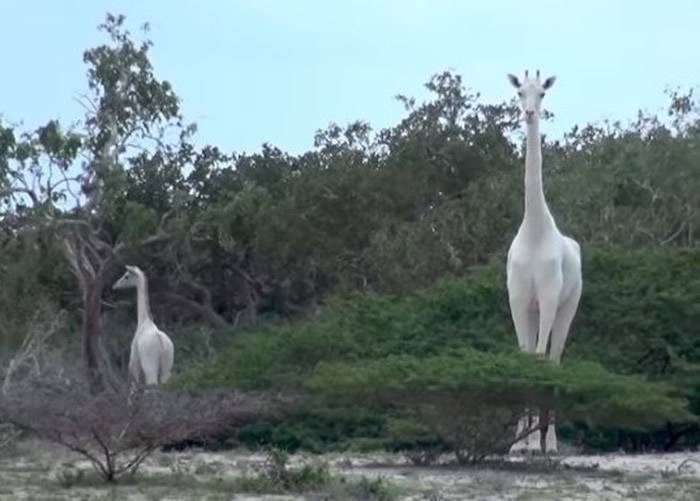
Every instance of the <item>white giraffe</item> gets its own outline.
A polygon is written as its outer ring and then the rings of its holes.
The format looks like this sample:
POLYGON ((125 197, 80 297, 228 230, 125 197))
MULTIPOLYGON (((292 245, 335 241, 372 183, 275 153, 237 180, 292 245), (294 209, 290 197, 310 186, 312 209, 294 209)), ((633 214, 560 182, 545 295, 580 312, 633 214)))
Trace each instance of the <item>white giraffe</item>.
MULTIPOLYGON (((559 231, 546 202, 543 190, 541 140, 539 128, 541 103, 546 91, 553 85, 555 78, 550 77, 541 82, 538 70, 535 78, 529 78, 526 70, 522 83, 516 76, 508 75, 509 81, 517 90, 527 130, 527 135, 524 182, 525 186, 524 216, 519 229, 511 244, 507 258, 507 286, 511 313, 520 349, 526 352, 548 357, 554 363, 559 364, 571 324, 576 312, 582 291, 581 257, 579 244, 559 231)), ((511 453, 530 452, 540 452, 542 448, 540 431, 536 431, 511 447, 511 453)), ((557 453, 557 441, 553 413, 549 419, 544 448, 544 453, 557 453)), ((518 436, 529 426, 538 426, 537 409, 531 411, 518 423, 518 436)))
POLYGON ((145 274, 137 266, 126 266, 126 273, 114 284, 113 289, 123 289, 135 287, 137 291, 137 327, 131 345, 129 364, 129 371, 133 379, 137 384, 156 385, 166 383, 170 377, 174 358, 174 346, 169 337, 156 326, 151 316, 148 293, 148 286, 145 274))

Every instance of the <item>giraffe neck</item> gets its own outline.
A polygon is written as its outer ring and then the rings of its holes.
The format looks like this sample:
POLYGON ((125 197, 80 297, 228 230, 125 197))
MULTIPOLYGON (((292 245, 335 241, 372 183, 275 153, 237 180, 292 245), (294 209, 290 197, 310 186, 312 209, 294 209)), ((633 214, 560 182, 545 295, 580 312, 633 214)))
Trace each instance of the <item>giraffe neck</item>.
POLYGON ((545 198, 543 190, 541 141, 539 129, 539 118, 536 117, 533 122, 527 124, 527 136, 525 166, 525 205, 523 223, 525 229, 538 234, 551 225, 552 219, 545 198))
POLYGON ((148 293, 148 285, 145 276, 142 275, 137 286, 137 319, 139 327, 145 322, 151 320, 151 314, 148 293))

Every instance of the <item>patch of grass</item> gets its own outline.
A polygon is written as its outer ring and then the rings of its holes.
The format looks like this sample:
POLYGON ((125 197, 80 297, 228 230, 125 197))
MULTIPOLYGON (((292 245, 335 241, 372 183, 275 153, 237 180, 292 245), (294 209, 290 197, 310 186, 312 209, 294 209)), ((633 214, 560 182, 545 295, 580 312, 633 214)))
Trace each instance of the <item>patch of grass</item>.
MULTIPOLYGON (((76 477, 68 486, 58 478, 58 483, 68 490, 78 490, 82 488, 113 489, 118 492, 125 489, 135 488, 142 492, 161 493, 173 491, 183 496, 192 496, 197 499, 204 494, 210 495, 232 493, 273 494, 280 494, 286 492, 268 476, 264 474, 250 475, 227 479, 219 477, 203 478, 194 474, 177 473, 173 474, 136 475, 121 478, 112 485, 107 485, 95 473, 85 470, 83 475, 76 477)), ((47 491, 55 490, 56 481, 42 482, 47 491)))
POLYGON ((390 501, 396 498, 397 494, 394 488, 381 477, 371 480, 363 476, 360 481, 350 487, 351 494, 354 491, 359 498, 364 499, 370 499, 378 501, 390 501))
POLYGON ((437 489, 432 489, 430 490, 422 493, 424 501, 442 501, 445 499, 440 493, 437 489))
POLYGON ((240 477, 226 483, 226 486, 230 492, 239 492, 257 494, 268 494, 285 492, 270 477, 261 474, 259 475, 248 475, 240 477))
POLYGON ((340 499, 364 501, 392 501, 397 499, 398 489, 382 478, 350 480, 342 476, 332 476, 327 463, 309 464, 293 468, 289 466, 289 459, 285 451, 271 450, 267 461, 254 473, 232 478, 176 472, 171 474, 137 474, 123 477, 109 487, 91 470, 78 470, 70 465, 58 469, 53 479, 39 478, 34 484, 43 492, 62 492, 61 496, 80 499, 85 489, 109 492, 118 499, 136 492, 148 499, 159 499, 174 495, 186 499, 229 499, 231 494, 299 494, 311 496, 315 499, 340 499), (56 491, 57 484, 64 488, 56 491))
MULTIPOLYGON (((107 486, 91 472, 87 472, 69 485, 63 485, 67 494, 79 498, 81 490, 87 488, 105 490, 110 489, 115 496, 124 495, 125 491, 134 489, 148 498, 159 499, 175 494, 185 499, 229 499, 231 494, 296 494, 311 495, 320 499, 338 499, 364 501, 394 501, 398 496, 398 489, 382 478, 370 479, 364 477, 359 480, 350 481, 343 477, 334 477, 329 474, 326 464, 315 466, 307 465, 295 470, 287 470, 285 481, 271 475, 269 471, 228 479, 219 477, 204 479, 195 475, 166 475, 162 474, 145 476, 137 475, 130 478, 123 478, 113 486, 107 486)), ((55 491, 56 482, 40 482, 46 492, 55 491)))
POLYGON ((653 499, 674 499, 674 497, 678 497, 681 499, 700 499, 700 482, 696 479, 675 480, 671 483, 662 485, 658 485, 643 494, 648 494, 653 493, 653 499))
POLYGON ((516 501, 538 501, 542 500, 542 491, 535 489, 526 489, 519 492, 515 498, 516 501))
POLYGON ((3 472, 14 473, 30 473, 39 472, 44 473, 48 471, 48 467, 40 464, 35 464, 22 463, 18 464, 4 464, 1 468, 3 472))
POLYGON ((285 451, 278 449, 270 449, 260 477, 270 482, 273 487, 283 492, 301 492, 321 488, 328 484, 331 478, 327 463, 322 463, 315 465, 305 465, 298 469, 291 469, 288 467, 289 457, 285 451))
POLYGON ((343 499, 363 501, 393 501, 399 498, 399 489, 381 477, 371 479, 363 476, 359 480, 349 481, 342 477, 336 479, 329 485, 324 490, 322 494, 327 496, 331 499, 343 499))
POLYGON ((87 473, 87 471, 76 467, 70 463, 64 463, 57 468, 55 472, 55 480, 64 488, 69 488, 77 484, 80 484, 87 473))

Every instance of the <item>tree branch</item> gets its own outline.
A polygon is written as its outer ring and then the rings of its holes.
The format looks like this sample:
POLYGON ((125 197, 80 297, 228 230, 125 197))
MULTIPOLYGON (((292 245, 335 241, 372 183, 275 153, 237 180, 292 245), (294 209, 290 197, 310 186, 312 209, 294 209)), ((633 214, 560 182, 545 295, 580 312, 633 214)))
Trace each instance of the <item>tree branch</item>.
POLYGON ((225 318, 217 313, 211 306, 205 305, 176 293, 169 292, 167 293, 158 294, 158 295, 173 303, 175 303, 188 309, 209 323, 212 327, 219 328, 223 328, 230 325, 225 318))

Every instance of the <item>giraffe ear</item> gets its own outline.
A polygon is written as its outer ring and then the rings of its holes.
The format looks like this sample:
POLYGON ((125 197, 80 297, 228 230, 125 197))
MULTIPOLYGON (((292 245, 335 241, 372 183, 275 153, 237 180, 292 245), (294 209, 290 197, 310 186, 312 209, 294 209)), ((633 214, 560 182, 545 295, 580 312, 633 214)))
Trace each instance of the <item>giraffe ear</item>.
POLYGON ((556 79, 556 77, 555 76, 551 76, 546 79, 543 84, 543 89, 547 90, 548 89, 553 85, 556 79))
POLYGON ((126 270, 131 271, 129 272, 134 272, 135 268, 133 267, 135 266, 125 265, 126 270))
POLYGON ((517 77, 511 74, 508 74, 507 76, 511 84, 516 88, 520 88, 521 86, 521 84, 517 77))

